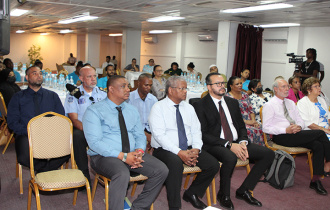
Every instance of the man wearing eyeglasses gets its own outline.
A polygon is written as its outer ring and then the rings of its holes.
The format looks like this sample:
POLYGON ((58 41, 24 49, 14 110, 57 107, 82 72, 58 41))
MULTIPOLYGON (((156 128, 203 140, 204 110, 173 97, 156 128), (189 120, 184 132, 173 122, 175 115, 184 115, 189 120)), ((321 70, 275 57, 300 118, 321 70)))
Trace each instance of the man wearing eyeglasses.
POLYGON ((224 78, 218 73, 210 73, 206 78, 206 82, 209 94, 193 105, 200 121, 203 138, 203 148, 221 162, 222 166, 220 170, 220 187, 217 198, 221 206, 227 209, 235 209, 230 198, 230 193, 231 177, 238 158, 244 161, 247 159, 255 161, 255 165, 240 187, 236 190, 236 198, 246 201, 249 205, 262 206, 260 202, 251 195, 250 191, 253 191, 260 178, 266 170, 271 164, 274 158, 274 152, 268 148, 257 145, 249 141, 246 128, 239 107, 238 101, 229 97, 224 96, 226 92, 224 78))
POLYGON ((96 70, 90 66, 86 66, 81 68, 79 72, 80 75, 79 78, 83 83, 78 88, 82 95, 78 98, 69 94, 67 95, 64 106, 66 115, 70 118, 72 122, 74 127, 73 132, 73 144, 75 160, 79 169, 80 169, 91 184, 90 177, 88 167, 88 161, 86 149, 88 145, 83 132, 82 119, 87 107, 106 98, 107 93, 103 91, 96 87, 97 81, 97 77, 96 70))
POLYGON ((196 178, 185 192, 182 199, 191 203, 196 209, 203 209, 207 207, 199 198, 203 197, 206 190, 212 180, 219 169, 219 164, 217 160, 201 148, 203 146, 200 124, 193 107, 185 101, 187 93, 187 84, 183 77, 177 76, 171 76, 166 82, 165 90, 167 97, 153 105, 149 117, 149 123, 152 135, 151 142, 151 146, 155 148, 153 155, 165 163, 169 170, 168 176, 165 182, 166 186, 169 209, 172 210, 181 208, 181 198, 180 194, 182 181, 182 173, 184 168, 183 164, 190 166, 198 166, 203 171, 198 173, 196 178))

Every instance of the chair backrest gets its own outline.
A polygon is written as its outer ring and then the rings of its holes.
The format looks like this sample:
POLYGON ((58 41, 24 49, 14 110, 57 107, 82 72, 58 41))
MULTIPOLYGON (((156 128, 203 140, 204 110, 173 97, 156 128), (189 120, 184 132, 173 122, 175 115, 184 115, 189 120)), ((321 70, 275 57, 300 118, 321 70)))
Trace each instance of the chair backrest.
POLYGON ((41 159, 45 159, 61 157, 71 154, 72 146, 72 123, 69 118, 54 112, 47 112, 35 117, 30 120, 27 127, 28 133, 30 152, 30 158, 32 157, 41 159))
POLYGON ((189 104, 193 105, 193 104, 197 102, 202 98, 190 98, 189 100, 189 104))
MULTIPOLYGON (((268 144, 267 135, 269 135, 264 132, 263 135, 264 133, 264 139, 263 137, 265 145, 268 149, 269 148, 272 147, 268 144)), ((263 116, 262 118, 263 107, 260 107, 260 115, 261 123, 262 125, 262 122, 263 118, 262 120, 263 116)))
POLYGON ((197 78, 199 75, 199 77, 202 82, 202 74, 199 72, 198 71, 197 78))
POLYGON ((58 72, 62 70, 64 70, 64 69, 63 65, 60 65, 56 63, 57 70, 58 72))
POLYGON ((205 96, 210 92, 206 91, 201 94, 201 98, 205 97, 205 96))
POLYGON ((4 116, 4 119, 7 115, 7 108, 2 94, 1 93, 0 91, 0 112, 3 118, 4 116))

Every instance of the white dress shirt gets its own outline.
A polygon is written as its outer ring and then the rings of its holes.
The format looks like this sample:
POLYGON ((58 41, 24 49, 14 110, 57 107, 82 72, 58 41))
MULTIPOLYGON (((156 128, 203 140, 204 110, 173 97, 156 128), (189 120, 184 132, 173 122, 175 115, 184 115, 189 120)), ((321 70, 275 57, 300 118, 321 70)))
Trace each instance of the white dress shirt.
MULTIPOLYGON (((176 116, 176 110, 175 103, 167 97, 166 98, 154 104, 151 110, 149 117, 149 125, 152 133, 151 144, 152 147, 157 148, 161 147, 165 150, 169 151, 177 155, 180 150, 179 145, 178 130, 176 116)), ((183 121, 187 138, 188 140, 187 144, 193 148, 201 150, 203 144, 202 139, 201 126, 198 118, 193 107, 188 103, 182 100, 179 104, 179 110, 181 114, 183 121)))

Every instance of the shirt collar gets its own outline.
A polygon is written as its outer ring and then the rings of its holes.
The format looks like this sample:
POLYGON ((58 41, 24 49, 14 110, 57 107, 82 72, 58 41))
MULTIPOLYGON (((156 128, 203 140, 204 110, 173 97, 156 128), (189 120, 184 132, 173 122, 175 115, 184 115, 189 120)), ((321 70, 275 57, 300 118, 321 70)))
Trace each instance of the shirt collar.
POLYGON ((105 100, 108 105, 109 105, 111 109, 116 109, 116 107, 120 106, 123 110, 126 106, 126 102, 124 102, 119 105, 118 105, 113 102, 112 102, 107 96, 105 100))
MULTIPOLYGON (((84 91, 84 95, 87 94, 88 94, 84 88, 82 83, 79 87, 79 88, 82 94, 84 91)), ((92 91, 92 95, 95 95, 93 94, 97 93, 98 89, 97 91, 98 87, 94 87, 92 91)))
MULTIPOLYGON (((138 92, 138 89, 134 90, 136 91, 131 92, 132 95, 134 100, 138 99, 142 100, 138 92)), ((152 94, 148 93, 144 101, 148 99, 150 100, 151 99, 151 95, 152 94)))
POLYGON ((39 95, 42 95, 43 91, 43 89, 41 85, 40 89, 36 92, 28 86, 26 90, 28 94, 31 94, 32 95, 36 93, 39 95))
POLYGON ((220 100, 219 99, 215 98, 210 95, 214 103, 217 105, 219 104, 219 101, 221 101, 223 104, 225 102, 224 97, 223 95, 220 100))
MULTIPOLYGON (((167 95, 165 99, 162 100, 166 100, 167 105, 170 107, 173 107, 176 108, 173 106, 178 104, 175 104, 167 95)), ((182 106, 183 105, 183 101, 182 101, 177 105, 182 106)))
POLYGON ((275 95, 274 96, 275 101, 279 104, 283 104, 283 101, 285 101, 279 98, 275 95))

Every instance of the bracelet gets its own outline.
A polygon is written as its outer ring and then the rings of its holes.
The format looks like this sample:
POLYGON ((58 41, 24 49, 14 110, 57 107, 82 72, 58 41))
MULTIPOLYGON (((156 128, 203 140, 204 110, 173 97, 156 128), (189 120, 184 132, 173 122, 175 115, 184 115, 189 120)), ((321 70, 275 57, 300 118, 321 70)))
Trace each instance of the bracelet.
POLYGON ((128 153, 124 153, 124 155, 122 161, 125 162, 126 162, 127 157, 128 153))
POLYGON ((143 157, 145 153, 142 149, 138 149, 137 152, 141 152, 142 154, 143 157))

